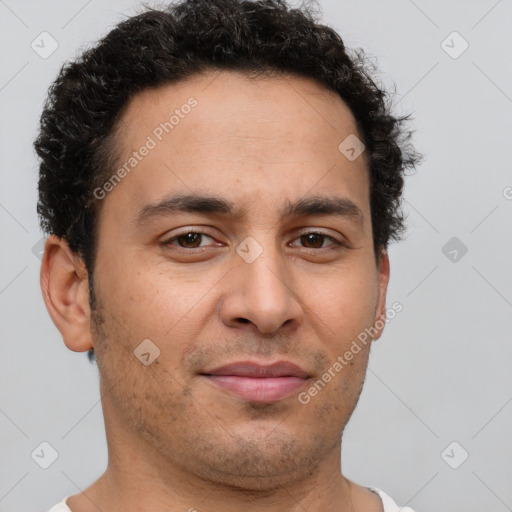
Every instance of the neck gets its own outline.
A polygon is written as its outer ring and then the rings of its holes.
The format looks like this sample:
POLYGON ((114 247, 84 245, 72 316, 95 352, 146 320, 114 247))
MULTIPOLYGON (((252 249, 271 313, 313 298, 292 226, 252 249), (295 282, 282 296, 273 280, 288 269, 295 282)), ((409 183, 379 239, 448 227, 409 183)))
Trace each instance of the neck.
POLYGON ((130 509, 163 512, 208 510, 210 512, 237 512, 241 510, 249 512, 326 512, 354 512, 350 483, 341 473, 339 465, 335 471, 331 470, 334 464, 324 464, 308 478, 294 481, 290 476, 290 481, 282 486, 268 490, 258 490, 229 487, 215 482, 205 481, 196 476, 171 468, 164 472, 157 468, 143 457, 134 461, 132 457, 120 467, 116 464, 110 463, 105 473, 96 483, 94 502, 100 509, 112 512, 119 512, 130 509))
POLYGON ((244 482, 234 485, 202 477, 163 455, 163 451, 156 448, 149 442, 135 437, 116 422, 106 422, 111 426, 106 428, 109 451, 108 466, 103 476, 86 490, 82 499, 88 507, 80 507, 78 501, 69 499, 68 503, 73 512, 85 512, 99 509, 114 512, 129 510, 151 510, 155 512, 190 511, 207 510, 211 512, 237 512, 241 510, 248 512, 340 512, 354 512, 351 484, 341 473, 341 438, 321 461, 304 476, 292 473, 276 475, 272 480, 244 482))

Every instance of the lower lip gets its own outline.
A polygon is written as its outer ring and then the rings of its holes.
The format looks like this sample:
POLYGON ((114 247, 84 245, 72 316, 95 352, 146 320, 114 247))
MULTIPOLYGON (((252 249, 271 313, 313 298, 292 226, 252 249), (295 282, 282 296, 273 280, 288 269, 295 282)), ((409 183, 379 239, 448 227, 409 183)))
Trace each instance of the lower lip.
POLYGON ((283 377, 253 378, 240 376, 206 375, 210 382, 247 400, 258 402, 273 402, 281 400, 291 395, 301 387, 308 380, 297 377, 283 377))

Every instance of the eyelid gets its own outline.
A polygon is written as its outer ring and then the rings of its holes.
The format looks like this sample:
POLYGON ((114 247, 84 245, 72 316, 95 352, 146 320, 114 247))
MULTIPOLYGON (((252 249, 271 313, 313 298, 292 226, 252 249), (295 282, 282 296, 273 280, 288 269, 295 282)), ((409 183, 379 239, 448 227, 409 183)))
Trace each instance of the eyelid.
POLYGON ((317 228, 306 228, 300 231, 297 236, 292 240, 296 240, 302 236, 310 234, 317 234, 325 237, 333 242, 333 244, 327 247, 318 248, 316 249, 312 249, 305 247, 302 249, 308 249, 316 251, 323 249, 327 249, 328 247, 332 247, 332 245, 338 245, 346 248, 346 242, 338 239, 333 235, 327 233, 317 228))
POLYGON ((336 236, 329 231, 329 232, 326 231, 321 228, 310 227, 306 227, 299 231, 299 235, 298 236, 306 235, 311 233, 314 234, 319 234, 333 239, 341 243, 343 241, 337 239, 336 236))
MULTIPOLYGON (((205 246, 201 246, 188 248, 173 244, 176 240, 178 238, 187 234, 192 233, 208 237, 215 240, 215 237, 202 230, 194 227, 184 227, 176 233, 169 237, 164 238, 161 243, 165 246, 172 245, 180 250, 184 250, 188 252, 197 251, 205 248, 205 246)), ((332 244, 327 246, 328 247, 314 248, 302 247, 302 249, 317 251, 324 250, 334 246, 347 247, 345 240, 342 241, 337 239, 334 235, 331 235, 318 228, 308 227, 310 228, 304 228, 298 232, 296 236, 290 241, 294 241, 302 236, 310 234, 318 234, 332 241, 332 244)))
MULTIPOLYGON (((170 245, 178 238, 187 234, 191 233, 209 237, 209 238, 214 239, 216 238, 202 229, 194 228, 186 228, 186 227, 175 233, 171 236, 165 236, 161 242, 164 246, 166 245, 170 245)), ((190 251, 192 249, 183 248, 185 247, 176 246, 176 247, 190 251)), ((198 247, 194 249, 200 249, 204 247, 198 247)))

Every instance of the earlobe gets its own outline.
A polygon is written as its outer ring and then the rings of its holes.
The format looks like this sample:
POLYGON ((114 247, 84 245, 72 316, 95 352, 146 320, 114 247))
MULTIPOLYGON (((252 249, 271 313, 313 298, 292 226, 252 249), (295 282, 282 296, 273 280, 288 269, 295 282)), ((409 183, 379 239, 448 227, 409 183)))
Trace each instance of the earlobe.
POLYGON ((41 266, 40 281, 42 292, 46 307, 54 323, 60 332, 66 345, 70 350, 78 352, 86 351, 93 347, 92 338, 90 332, 90 319, 89 296, 87 273, 84 263, 70 249, 68 243, 52 234, 46 242, 44 254, 41 266))
POLYGON ((389 257, 386 250, 382 249, 379 255, 378 262, 378 299, 374 325, 375 335, 373 338, 375 342, 382 334, 386 321, 386 300, 387 290, 390 274, 389 257))

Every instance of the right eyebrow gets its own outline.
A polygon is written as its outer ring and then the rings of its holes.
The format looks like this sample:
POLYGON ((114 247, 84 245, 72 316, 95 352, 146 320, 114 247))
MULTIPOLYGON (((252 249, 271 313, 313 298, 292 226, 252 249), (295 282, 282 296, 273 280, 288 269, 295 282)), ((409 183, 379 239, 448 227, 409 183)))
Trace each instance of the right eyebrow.
POLYGON ((235 208, 233 203, 227 199, 213 196, 201 196, 193 194, 177 195, 165 198, 157 203, 144 206, 139 212, 135 220, 136 225, 141 225, 153 218, 171 214, 178 212, 201 213, 221 215, 230 215, 235 216, 235 208))

